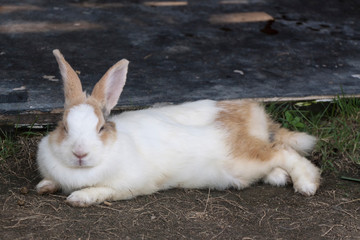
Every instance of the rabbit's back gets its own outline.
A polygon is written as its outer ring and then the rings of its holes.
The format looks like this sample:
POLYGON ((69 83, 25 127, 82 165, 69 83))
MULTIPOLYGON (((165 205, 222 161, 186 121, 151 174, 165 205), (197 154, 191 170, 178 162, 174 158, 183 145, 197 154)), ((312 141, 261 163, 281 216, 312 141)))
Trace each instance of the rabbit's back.
POLYGON ((178 124, 188 126, 198 126, 205 125, 213 123, 219 111, 219 107, 217 106, 217 102, 212 100, 200 100, 195 102, 189 102, 177 105, 171 105, 155 107, 150 108, 142 110, 125 112, 121 114, 113 116, 110 120, 116 122, 118 122, 122 124, 127 123, 129 119, 136 122, 142 122, 148 126, 148 120, 152 119, 156 119, 162 121, 166 123, 178 124))
POLYGON ((149 174, 145 179, 156 179, 157 184, 163 184, 158 188, 181 187, 202 187, 207 186, 221 189, 227 187, 229 183, 228 175, 224 169, 223 165, 227 157, 228 148, 225 144, 223 131, 216 123, 217 114, 219 110, 215 101, 207 100, 200 101, 173 106, 172 105, 158 108, 153 108, 132 112, 126 112, 114 117, 110 120, 115 122, 119 138, 126 136, 126 144, 130 144, 129 148, 136 149, 133 158, 141 162, 140 166, 146 166, 144 172, 149 174), (161 177, 153 176, 155 174, 161 177))

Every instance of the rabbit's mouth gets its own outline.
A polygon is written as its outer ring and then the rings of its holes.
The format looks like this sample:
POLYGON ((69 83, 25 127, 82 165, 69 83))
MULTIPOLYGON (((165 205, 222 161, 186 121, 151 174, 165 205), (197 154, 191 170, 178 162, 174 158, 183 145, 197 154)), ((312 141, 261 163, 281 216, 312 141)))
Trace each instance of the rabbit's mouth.
POLYGON ((85 165, 83 164, 87 164, 86 163, 83 159, 79 158, 78 160, 78 164, 80 167, 85 165))
POLYGON ((73 160, 72 158, 72 162, 71 164, 73 168, 89 168, 94 167, 93 163, 92 165, 88 158, 74 158, 73 160))

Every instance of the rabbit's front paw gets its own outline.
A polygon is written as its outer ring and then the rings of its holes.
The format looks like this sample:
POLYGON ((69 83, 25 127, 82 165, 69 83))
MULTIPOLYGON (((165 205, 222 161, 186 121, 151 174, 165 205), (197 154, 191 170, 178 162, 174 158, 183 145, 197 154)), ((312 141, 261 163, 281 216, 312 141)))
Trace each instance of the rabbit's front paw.
POLYGON ((68 204, 74 207, 87 207, 96 203, 96 199, 93 198, 89 192, 83 190, 79 190, 72 193, 67 197, 66 202, 68 204))
MULTIPOLYGON (((76 207, 87 207, 94 204, 98 204, 101 203, 106 200, 114 200, 114 197, 115 195, 116 197, 116 192, 114 189, 106 187, 88 187, 90 188, 86 188, 73 192, 67 197, 66 202, 70 205, 76 207)), ((115 198, 116 199, 122 199, 118 197, 119 198, 115 198)))
POLYGON ((56 192, 59 188, 57 184, 51 180, 45 179, 44 179, 38 183, 36 187, 36 190, 38 194, 52 193, 56 192))

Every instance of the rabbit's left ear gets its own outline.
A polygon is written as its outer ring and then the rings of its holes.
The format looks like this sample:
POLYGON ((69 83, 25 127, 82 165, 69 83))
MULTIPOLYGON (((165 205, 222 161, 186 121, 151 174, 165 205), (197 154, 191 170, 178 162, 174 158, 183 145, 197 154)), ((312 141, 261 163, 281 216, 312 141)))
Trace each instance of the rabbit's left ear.
POLYGON ((118 62, 108 70, 95 86, 92 92, 91 96, 97 100, 100 103, 105 115, 109 114, 111 110, 117 103, 126 81, 126 75, 127 75, 129 60, 123 59, 118 62))
POLYGON ((86 97, 85 93, 82 90, 82 86, 79 78, 77 74, 65 59, 58 49, 54 49, 53 53, 57 61, 59 66, 60 72, 62 76, 64 87, 65 103, 65 107, 69 107, 72 103, 73 104, 80 102, 85 101, 86 97))

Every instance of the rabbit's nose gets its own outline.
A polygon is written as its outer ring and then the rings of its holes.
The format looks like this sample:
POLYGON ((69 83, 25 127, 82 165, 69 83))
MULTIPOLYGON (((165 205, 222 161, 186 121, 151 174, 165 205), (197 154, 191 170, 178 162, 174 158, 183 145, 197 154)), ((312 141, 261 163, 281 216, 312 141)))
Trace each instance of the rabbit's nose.
POLYGON ((85 158, 88 154, 88 153, 77 152, 73 152, 73 155, 79 159, 85 158))

